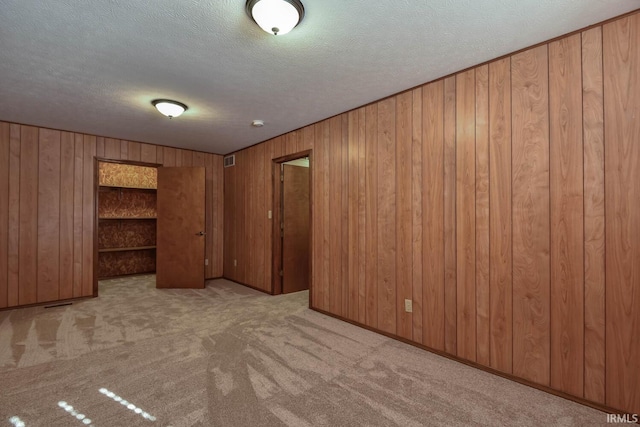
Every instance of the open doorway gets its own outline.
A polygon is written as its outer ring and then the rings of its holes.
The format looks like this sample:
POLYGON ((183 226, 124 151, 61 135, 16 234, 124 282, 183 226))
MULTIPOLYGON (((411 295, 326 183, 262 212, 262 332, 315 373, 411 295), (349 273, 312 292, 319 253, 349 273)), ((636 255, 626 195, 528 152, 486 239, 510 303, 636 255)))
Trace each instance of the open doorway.
POLYGON ((274 228, 273 232, 274 240, 273 250, 274 294, 291 293, 310 289, 311 283, 311 151, 309 150, 274 160, 274 228))
POLYGON ((158 164, 114 160, 97 158, 95 163, 96 185, 96 216, 94 270, 94 296, 98 295, 98 280, 135 275, 152 274, 156 273, 156 230, 157 208, 157 176, 158 164))

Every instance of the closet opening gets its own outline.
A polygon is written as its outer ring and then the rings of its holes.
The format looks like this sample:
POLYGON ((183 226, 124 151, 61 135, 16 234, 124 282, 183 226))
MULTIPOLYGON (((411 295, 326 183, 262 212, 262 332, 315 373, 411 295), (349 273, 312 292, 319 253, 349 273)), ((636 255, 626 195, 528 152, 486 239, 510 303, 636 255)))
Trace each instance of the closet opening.
POLYGON ((301 152, 273 160, 274 209, 273 234, 273 294, 282 294, 309 290, 310 306, 311 304, 312 268, 311 256, 312 238, 312 207, 311 203, 312 161, 312 150, 301 152))
POLYGON ((156 273, 157 172, 158 164, 96 158, 95 164, 96 184, 95 214, 96 221, 94 245, 94 296, 98 296, 98 281, 117 277, 156 273))

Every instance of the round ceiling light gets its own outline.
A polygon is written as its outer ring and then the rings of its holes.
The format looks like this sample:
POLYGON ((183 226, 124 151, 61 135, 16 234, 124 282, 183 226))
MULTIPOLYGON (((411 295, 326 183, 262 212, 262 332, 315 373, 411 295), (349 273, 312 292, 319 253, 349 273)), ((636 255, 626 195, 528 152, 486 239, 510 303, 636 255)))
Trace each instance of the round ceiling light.
POLYGON ((276 35, 285 35, 300 23, 304 16, 304 8, 302 4, 299 0, 248 0, 246 4, 246 10, 250 17, 266 32, 276 35))
POLYGON ((189 108, 184 104, 176 101, 165 99, 158 99, 151 102, 160 113, 170 118, 181 116, 180 115, 189 108))

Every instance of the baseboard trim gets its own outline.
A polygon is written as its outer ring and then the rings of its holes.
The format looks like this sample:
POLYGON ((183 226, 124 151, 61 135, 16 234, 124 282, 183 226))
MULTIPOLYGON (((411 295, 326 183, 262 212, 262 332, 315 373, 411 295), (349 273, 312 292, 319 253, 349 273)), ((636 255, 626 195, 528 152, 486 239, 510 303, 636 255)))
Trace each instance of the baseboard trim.
POLYGON ((432 353, 463 364, 501 377, 548 393, 592 408, 606 413, 617 414, 628 414, 626 412, 560 391, 543 385, 537 384, 522 378, 467 360, 458 357, 407 339, 398 335, 386 332, 381 330, 352 320, 326 311, 318 308, 310 306, 311 311, 312 310, 373 332, 432 353))
MULTIPOLYGON (((4 311, 16 309, 23 309, 28 308, 50 306, 67 305, 84 300, 91 299, 97 297, 94 295, 90 295, 88 296, 76 297, 74 298, 58 300, 28 304, 8 307, 4 307, 0 308, 0 311, 4 311)), ((50 308, 55 308, 54 306, 50 308)))

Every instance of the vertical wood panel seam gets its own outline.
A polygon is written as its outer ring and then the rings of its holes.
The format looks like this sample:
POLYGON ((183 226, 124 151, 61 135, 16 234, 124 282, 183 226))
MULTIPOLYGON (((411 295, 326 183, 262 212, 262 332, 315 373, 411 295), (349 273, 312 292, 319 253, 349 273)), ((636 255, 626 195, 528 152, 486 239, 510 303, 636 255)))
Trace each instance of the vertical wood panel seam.
POLYGON ((446 288, 447 284, 446 241, 446 229, 445 225, 446 221, 446 200, 445 196, 446 180, 446 176, 445 172, 446 168, 446 162, 445 162, 447 146, 446 141, 446 97, 447 95, 445 81, 447 80, 443 78, 442 83, 442 139, 442 159, 443 163, 442 174, 442 184, 443 188, 442 195, 442 210, 443 218, 442 225, 443 229, 442 234, 442 266, 443 272, 442 295, 442 302, 443 306, 442 313, 442 337, 443 348, 446 352, 447 344, 447 316, 446 312, 447 306, 447 292, 446 288))
POLYGON ((554 362, 552 358, 553 351, 552 327, 553 304, 551 300, 552 296, 552 288, 551 283, 553 279, 552 272, 552 261, 551 252, 553 239, 551 235, 553 226, 552 209, 551 200, 552 202, 551 161, 550 156, 552 152, 551 143, 552 143, 551 126, 551 97, 550 93, 551 89, 550 72, 551 61, 550 54, 549 43, 547 43, 545 48, 547 60, 546 66, 547 70, 547 144, 548 142, 547 153, 548 170, 547 174, 549 190, 547 196, 549 198, 548 221, 549 226, 548 229, 549 237, 548 241, 549 259, 549 263, 548 267, 549 271, 548 281, 547 285, 549 290, 548 295, 548 307, 549 311, 548 326, 548 338, 549 342, 547 358, 549 362, 547 384, 551 386, 552 370, 552 365, 554 362))
POLYGON ((478 301, 477 288, 478 284, 477 275, 478 256, 477 251, 478 234, 477 219, 478 215, 477 202, 478 197, 477 190, 478 177, 477 176, 477 161, 478 155, 477 138, 478 116, 478 99, 477 95, 478 75, 477 71, 478 67, 474 68, 474 145, 474 156, 473 158, 474 172, 473 176, 474 180, 474 185, 473 187, 474 201, 473 205, 474 215, 474 287, 475 316, 474 320, 475 326, 475 341, 476 353, 474 361, 477 361, 478 347, 478 301))
MULTIPOLYGON (((453 221, 454 221, 452 242, 454 246, 453 251, 454 256, 453 265, 455 265, 456 276, 453 282, 455 286, 454 293, 455 297, 455 312, 453 317, 455 320, 455 325, 454 336, 456 337, 455 354, 458 355, 458 266, 458 229, 457 225, 458 211, 458 186, 456 177, 458 176, 458 160, 456 154, 458 142, 458 83, 457 78, 454 78, 454 89, 452 98, 453 100, 453 162, 453 193, 451 196, 453 199, 453 221)), ((444 115, 446 119, 446 109, 444 115)), ((445 93, 445 102, 447 97, 445 93)))
MULTIPOLYGON (((84 196, 84 183, 85 169, 86 167, 84 159, 85 154, 84 153, 87 148, 85 145, 85 138, 84 134, 83 134, 80 142, 82 146, 82 156, 80 159, 82 166, 82 174, 79 176, 82 178, 80 184, 80 231, 81 235, 80 249, 80 295, 82 295, 84 290, 84 284, 83 282, 85 274, 85 270, 84 259, 85 255, 84 250, 84 239, 82 235, 86 233, 84 226, 84 207, 85 203, 84 196)), ((98 149, 96 146, 96 151, 98 149)))
POLYGON ((552 152, 551 144, 552 140, 551 129, 551 78, 550 74, 551 62, 550 43, 546 43, 547 93, 547 106, 548 128, 547 138, 548 162, 548 195, 549 201, 548 218, 549 266, 549 289, 548 298, 549 316, 548 329, 549 343, 548 350, 549 370, 548 385, 551 385, 551 380, 554 362, 551 357, 555 346, 552 338, 553 318, 553 304, 551 300, 552 293, 553 271, 554 271, 552 257, 553 239, 552 235, 553 221, 552 213, 554 209, 552 193, 555 193, 552 184, 552 165, 550 157, 552 152))
POLYGON ((11 124, 6 122, 8 139, 6 142, 7 144, 7 158, 6 171, 7 171, 6 188, 3 190, 6 190, 7 210, 7 214, 6 218, 7 220, 6 227, 7 225, 6 234, 6 254, 7 258, 5 280, 6 285, 5 294, 5 299, 7 303, 6 307, 9 307, 9 261, 8 257, 9 249, 9 240, 10 206, 10 189, 11 175, 10 171, 11 159, 11 124))
POLYGON ((473 178, 474 184, 473 189, 474 201, 473 205, 474 215, 474 244, 473 248, 474 256, 474 295, 475 315, 474 322, 475 346, 476 357, 475 361, 477 361, 478 339, 478 331, 477 310, 478 306, 477 293, 478 280, 477 282, 477 244, 478 240, 477 223, 477 217, 478 213, 477 206, 477 157, 478 153, 477 140, 477 121, 478 117, 477 104, 477 67, 473 67, 474 75, 473 83, 474 97, 474 112, 473 116, 474 120, 474 134, 473 145, 474 149, 473 164, 474 169, 473 178))
POLYGON ((362 231, 363 237, 359 239, 359 256, 358 261, 363 267, 359 266, 358 305, 358 313, 359 319, 362 319, 361 323, 366 323, 366 253, 366 231, 367 227, 366 212, 366 110, 362 108, 362 113, 358 112, 358 141, 359 139, 358 151, 358 232, 362 231), (360 294, 363 293, 364 297, 360 294))
MULTIPOLYGON (((548 122, 547 149, 549 154, 548 163, 548 188, 549 208, 548 212, 549 258, 549 291, 548 296, 549 318, 548 328, 549 342, 549 352, 548 356, 549 364, 549 372, 548 385, 552 384, 551 380, 552 376, 554 362, 551 356, 555 347, 552 335, 554 312, 551 298, 553 290, 553 276, 554 272, 552 256, 553 254, 553 242, 552 231, 554 223, 552 215, 554 210, 553 196, 554 188, 552 185, 553 165, 550 157, 552 152, 551 142, 552 144, 551 105, 551 64, 552 60, 551 55, 550 43, 546 43, 546 49, 547 71, 547 110, 548 122)), ((565 60, 562 66, 566 66, 565 60)))
MULTIPOLYGON (((58 202, 58 269, 57 292, 57 299, 60 300, 60 290, 62 275, 61 277, 62 268, 61 257, 62 235, 61 231, 62 229, 62 211, 61 207, 62 191, 63 180, 62 179, 63 173, 62 169, 63 155, 63 144, 62 140, 63 136, 63 132, 60 132, 59 159, 60 164, 58 176, 59 181, 58 202)), ((73 255, 73 248, 72 250, 72 257, 73 255)), ((75 152, 75 146, 74 149, 75 152)))
POLYGON ((15 296, 16 305, 20 305, 19 302, 20 276, 20 245, 21 229, 20 225, 21 211, 21 205, 20 176, 22 153, 21 155, 22 135, 22 130, 21 126, 17 125, 18 135, 17 141, 18 143, 18 147, 17 151, 18 157, 16 164, 18 169, 16 174, 17 178, 17 184, 15 187, 17 194, 18 210, 18 217, 15 225, 17 229, 17 247, 13 250, 16 256, 17 272, 14 283, 16 287, 15 296))
POLYGON ((21 274, 20 263, 20 252, 22 233, 21 221, 22 203, 21 185, 22 153, 22 127, 17 125, 18 133, 18 142, 19 146, 17 151, 18 155, 17 166, 17 184, 15 189, 18 195, 17 197, 18 203, 18 217, 16 223, 18 237, 17 242, 17 246, 15 249, 17 269, 18 269, 14 284, 16 286, 15 293, 15 297, 16 305, 20 305, 20 278, 21 274))
POLYGON ((582 151, 583 155, 582 166, 582 192, 583 196, 582 207, 582 240, 581 244, 583 265, 582 266, 583 273, 582 288, 583 297, 582 306, 583 314, 582 325, 582 341, 583 345, 582 352, 582 361, 583 365, 582 374, 583 379, 582 390, 582 397, 584 397, 587 383, 586 378, 587 363, 586 358, 586 334, 585 332, 587 319, 586 298, 587 294, 586 289, 586 283, 587 279, 586 274, 587 263, 585 245, 587 237, 586 229, 585 200, 585 165, 586 159, 585 154, 584 103, 584 90, 585 86, 584 79, 584 31, 580 33, 580 76, 581 82, 580 89, 580 103, 582 123, 583 128, 581 134, 582 151))
POLYGON ((364 246, 362 249, 362 257, 360 262, 364 263, 364 305, 362 309, 363 313, 362 318, 364 319, 362 323, 366 325, 370 325, 367 318, 368 298, 367 288, 368 289, 366 278, 368 256, 367 252, 367 245, 369 236, 367 234, 367 230, 368 226, 367 221, 367 164, 368 157, 367 156, 368 151, 367 142, 367 120, 366 107, 361 107, 363 110, 363 123, 359 125, 364 128, 364 142, 362 146, 364 147, 364 159, 362 172, 364 175, 364 189, 362 190, 364 195, 363 199, 364 201, 363 205, 364 213, 364 225, 362 230, 364 234, 364 246))
MULTIPOLYGON (((35 245, 35 249, 33 253, 35 258, 36 271, 35 276, 35 301, 38 301, 38 290, 37 281, 38 283, 37 273, 39 270, 39 261, 38 256, 39 244, 38 233, 36 230, 35 245)), ((39 180, 36 175, 35 184, 36 204, 34 208, 35 212, 36 226, 37 231, 38 212, 39 198, 39 180)), ((38 174, 39 174, 39 150, 40 128, 36 128, 37 130, 37 134, 34 140, 37 145, 35 167, 38 174)))
POLYGON ((402 335, 402 320, 403 314, 398 312, 397 308, 398 300, 398 288, 401 283, 398 279, 399 274, 398 269, 398 259, 401 245, 398 244, 398 231, 397 226, 399 207, 399 198, 398 194, 400 189, 399 182, 400 178, 397 172, 398 160, 398 156, 397 152, 399 139, 398 138, 398 122, 397 94, 393 97, 396 104, 396 108, 394 108, 394 120, 395 124, 394 135, 395 143, 393 148, 394 150, 394 161, 393 166, 396 172, 394 178, 395 191, 394 192, 395 207, 394 218, 394 227, 397 229, 394 238, 396 249, 394 255, 396 266, 394 274, 395 282, 394 291, 395 289, 395 314, 396 320, 395 335, 402 335), (398 322, 398 317, 400 317, 401 322, 398 322))
MULTIPOLYGON (((324 141, 327 146, 326 148, 327 152, 326 158, 329 162, 325 166, 327 169, 328 183, 327 181, 328 193, 327 201, 328 211, 330 216, 326 219, 329 225, 329 230, 331 227, 331 214, 333 206, 332 200, 334 196, 332 192, 333 171, 336 166, 335 161, 332 157, 332 152, 334 149, 332 141, 332 132, 331 121, 328 121, 326 125, 329 128, 326 131, 324 141)), ((334 234, 330 233, 328 244, 329 253, 328 260, 328 265, 325 267, 329 269, 329 280, 326 286, 325 301, 326 303, 328 300, 327 306, 332 312, 336 312, 335 307, 333 307, 333 298, 332 291, 335 292, 332 288, 338 284, 333 282, 333 273, 331 269, 332 262, 331 258, 333 254, 331 252, 331 240, 335 240, 334 234), (328 298, 326 295, 328 293, 328 298)), ((286 138, 283 142, 284 150, 286 150, 286 138)))
POLYGON ((442 140, 443 146, 443 169, 442 174, 443 192, 443 241, 443 286, 443 310, 442 314, 443 318, 443 347, 446 351, 447 343, 447 263, 447 245, 446 240, 447 240, 445 223, 446 224, 446 193, 445 189, 447 185, 446 176, 446 165, 445 160, 447 155, 446 128, 446 119, 447 113, 446 106, 447 104, 446 99, 447 95, 445 81, 447 80, 443 80, 443 94, 442 101, 443 105, 442 110, 442 122, 443 136, 442 140))
POLYGON ((514 214, 513 191, 513 135, 514 131, 513 120, 513 67, 512 56, 509 56, 509 81, 510 115, 509 119, 511 124, 510 127, 510 137, 509 144, 511 148, 510 151, 510 172, 509 181, 510 193, 511 217, 510 224, 511 230, 510 234, 511 266, 511 328, 511 373, 513 373, 514 349, 514 333, 515 329, 513 323, 513 311, 514 294, 513 290, 514 274, 513 250, 514 244, 513 222, 514 214))
MULTIPOLYGON (((8 281, 9 275, 8 250, 9 246, 9 190, 10 174, 9 170, 10 160, 11 155, 10 154, 10 126, 8 123, 7 127, 9 138, 7 142, 7 159, 6 172, 7 170, 6 188, 0 189, 0 193, 1 192, 6 190, 7 206, 7 220, 6 247, 5 247, 7 255, 7 266, 4 277, 5 276, 4 280, 7 285, 5 292, 5 299, 7 302, 6 307, 10 306, 9 305, 8 297, 9 293, 8 281)), ((0 224, 0 228, 5 225, 0 224)))
POLYGON ((603 151, 602 168, 602 175, 603 181, 602 185, 603 193, 603 232, 604 280, 604 292, 603 296, 604 300, 604 322, 603 335, 605 352, 604 350, 604 402, 607 403, 607 381, 606 377, 607 373, 607 353, 606 349, 607 341, 607 303, 606 298, 607 294, 606 289, 607 285, 606 280, 607 276, 606 272, 607 268, 607 247, 606 243, 607 227, 607 212, 606 205, 607 197, 606 190, 607 186, 606 183, 607 179, 606 168, 606 155, 607 151, 606 144, 606 134, 605 105, 605 64, 604 57, 605 53, 604 48, 604 25, 601 26, 600 47, 601 54, 600 57, 600 63, 602 75, 601 81, 602 93, 602 147, 603 151))
POLYGON ((10 189, 11 175, 10 171, 11 159, 11 125, 7 122, 7 129, 9 137, 7 141, 7 175, 6 186, 5 191, 6 189, 7 211, 6 248, 6 254, 7 258, 5 280, 6 285, 5 293, 6 307, 9 307, 9 261, 8 257, 9 249, 9 240, 10 206, 10 189))
MULTIPOLYGON (((79 280, 80 280, 80 295, 82 295, 84 291, 84 277, 85 273, 84 254, 85 249, 84 246, 84 239, 82 235, 86 232, 84 229, 84 214, 85 216, 84 207, 85 203, 84 196, 84 184, 85 168, 86 166, 84 158, 85 154, 84 153, 86 148, 85 145, 85 136, 86 135, 82 134, 81 141, 82 151, 83 153, 81 159, 82 168, 82 172, 81 177, 83 178, 81 183, 80 194, 80 228, 81 232, 80 241, 80 246, 81 250, 80 257, 81 268, 79 280)), ((75 145, 74 147, 74 155, 75 153, 75 145)), ((97 152, 97 146, 96 149, 97 152)), ((74 178, 75 181, 75 175, 74 178)))
POLYGON ((587 320, 586 289, 587 276, 586 274, 587 264, 585 246, 587 237, 586 226, 585 203, 586 195, 585 186, 585 171, 586 156, 584 156, 585 143, 584 145, 585 137, 584 100, 585 83, 584 80, 584 30, 580 34, 580 54, 581 98, 581 104, 582 112, 581 116, 583 129, 582 134, 583 164, 582 186, 583 196, 582 210, 583 224, 583 238, 582 242, 583 254, 583 302, 582 300, 584 314, 582 327, 583 341, 583 348, 582 361, 583 365, 582 374, 583 378, 582 395, 585 396, 585 391, 587 387, 586 375, 587 371, 586 344, 586 336, 585 332, 587 320))
MULTIPOLYGON (((36 236, 35 240, 36 244, 34 253, 35 259, 36 268, 35 281, 35 301, 39 301, 38 290, 38 278, 37 273, 39 270, 39 259, 38 254, 39 250, 38 227, 37 223, 38 219, 39 203, 40 203, 39 196, 39 179, 36 179, 35 182, 36 206, 35 204, 36 220, 36 236)), ((37 136, 34 140, 38 142, 38 150, 36 150, 36 170, 39 175, 39 165, 40 152, 39 148, 40 134, 40 129, 38 126, 37 131, 37 136)))
POLYGON ((454 128, 453 137, 453 173, 454 181, 452 198, 454 207, 453 214, 454 223, 453 228, 453 245, 454 261, 453 263, 456 267, 456 271, 454 283, 455 285, 455 293, 456 297, 454 306, 455 308, 455 330, 454 335, 456 338, 456 345, 454 346, 456 350, 456 356, 458 353, 457 349, 458 343, 457 337, 458 331, 458 322, 457 291, 458 287, 457 256, 458 243, 457 238, 458 233, 456 220, 458 215, 457 192, 457 172, 458 166, 456 153, 457 149, 458 138, 457 127, 458 118, 457 99, 457 93, 458 89, 457 82, 457 78, 452 79, 454 83, 453 108, 454 112, 455 110, 453 128, 454 128))
POLYGON ((491 328, 492 324, 491 319, 492 315, 491 270, 492 272, 491 263, 491 223, 492 225, 491 216, 492 212, 491 205, 491 187, 492 189, 491 180, 491 122, 492 124, 491 115, 491 68, 488 64, 487 69, 487 145, 488 149, 487 156, 487 187, 488 198, 487 202, 488 216, 488 255, 489 259, 487 272, 488 276, 489 314, 489 336, 488 361, 490 367, 492 364, 492 337, 491 328))

